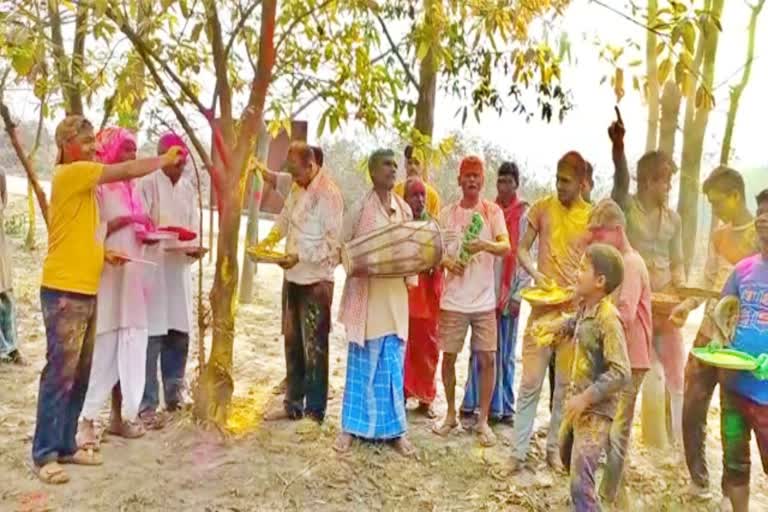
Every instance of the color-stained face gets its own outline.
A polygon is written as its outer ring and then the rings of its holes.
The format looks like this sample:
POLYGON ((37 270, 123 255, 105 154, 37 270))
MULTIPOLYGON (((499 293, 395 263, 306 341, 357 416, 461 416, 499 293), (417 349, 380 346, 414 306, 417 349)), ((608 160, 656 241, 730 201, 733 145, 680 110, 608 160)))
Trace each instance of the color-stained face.
MULTIPOLYGON (((176 163, 176 164, 169 165, 162 168, 163 172, 170 178, 173 180, 178 180, 181 176, 186 165, 188 154, 186 150, 185 150, 180 153, 180 157, 176 163)), ((162 147, 158 148, 160 154, 164 154, 169 148, 162 147)))
POLYGON ((622 227, 618 225, 607 226, 605 225, 594 225, 590 224, 587 242, 588 245, 594 243, 604 243, 612 246, 616 248, 620 248, 623 240, 622 231, 622 227))
POLYGON ((415 176, 421 176, 423 169, 423 164, 416 156, 406 159, 405 163, 406 169, 406 174, 408 177, 415 176))
POLYGON ((396 180, 397 164, 393 156, 385 156, 377 159, 374 168, 369 172, 375 189, 391 190, 394 186, 396 180))
POLYGON ((117 162, 123 162, 135 160, 137 151, 136 145, 133 140, 125 140, 121 146, 119 151, 117 155, 117 162))
POLYGON ((305 188, 309 185, 314 174, 315 166, 313 162, 305 164, 298 153, 294 151, 288 153, 285 168, 292 175, 293 179, 300 187, 305 188))
POLYGON ((762 244, 768 244, 768 201, 762 201, 758 204, 757 215, 755 222, 757 232, 760 240, 762 244))
POLYGON ((413 215, 415 219, 421 217, 424 211, 426 200, 426 194, 423 186, 414 185, 412 186, 407 186, 405 193, 405 200, 411 208, 413 215))
POLYGON ((582 190, 582 181, 578 179, 576 171, 567 164, 564 163, 558 166, 556 178, 556 186, 558 198, 561 203, 565 205, 570 205, 577 199, 582 190))
POLYGON ((511 175, 500 175, 497 179, 497 193, 500 199, 504 200, 509 199, 516 193, 518 186, 517 180, 511 175))
POLYGON ((605 287, 605 277, 601 275, 596 275, 594 268, 591 263, 590 259, 585 256, 583 256, 580 263, 579 272, 576 288, 577 295, 581 297, 587 297, 592 296, 605 287))
POLYGON ((63 149, 64 158, 65 162, 88 161, 94 160, 96 151, 96 141, 93 129, 89 126, 83 126, 77 136, 64 144, 63 149))
POLYGON ((461 172, 458 178, 458 183, 462 191, 464 197, 473 199, 479 197, 479 196, 484 184, 484 175, 480 170, 476 170, 468 170, 461 172))
POLYGON ((723 222, 730 223, 735 217, 741 209, 743 201, 740 195, 735 192, 730 193, 717 190, 709 190, 706 195, 715 216, 723 222))
POLYGON ((663 169, 660 169, 656 172, 646 181, 645 188, 649 196, 658 207, 662 207, 668 205, 669 196, 671 189, 671 182, 672 174, 671 169, 665 166, 663 169))

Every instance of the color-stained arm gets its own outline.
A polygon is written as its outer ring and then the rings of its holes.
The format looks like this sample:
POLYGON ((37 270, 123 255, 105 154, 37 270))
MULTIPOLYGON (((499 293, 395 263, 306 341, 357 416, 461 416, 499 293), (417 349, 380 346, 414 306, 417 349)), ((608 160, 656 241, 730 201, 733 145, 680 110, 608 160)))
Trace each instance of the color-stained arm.
POLYGON ((608 128, 608 133, 612 143, 612 158, 614 165, 614 179, 611 197, 622 209, 626 208, 629 193, 630 177, 624 147, 624 139, 625 131, 623 123, 618 119, 608 128))
POLYGON ((182 156, 182 147, 174 146, 161 156, 128 161, 116 164, 104 165, 103 170, 99 179, 98 184, 104 184, 138 178, 142 177, 165 166, 175 164, 182 156))
POLYGON ((674 234, 670 242, 670 246, 669 250, 672 279, 672 283, 674 287, 681 287, 685 285, 685 268, 683 262, 682 233, 682 224, 679 217, 675 217, 676 225, 674 234))
POLYGON ((603 358, 607 369, 598 376, 595 382, 584 392, 588 405, 592 405, 604 400, 609 396, 618 393, 631 380, 631 372, 624 331, 618 316, 608 310, 601 310, 596 317, 603 334, 603 358))
POLYGON ((519 245, 518 252, 518 262, 523 269, 531 276, 536 284, 540 286, 545 286, 549 280, 541 273, 537 270, 531 253, 531 249, 539 233, 529 221, 519 245))

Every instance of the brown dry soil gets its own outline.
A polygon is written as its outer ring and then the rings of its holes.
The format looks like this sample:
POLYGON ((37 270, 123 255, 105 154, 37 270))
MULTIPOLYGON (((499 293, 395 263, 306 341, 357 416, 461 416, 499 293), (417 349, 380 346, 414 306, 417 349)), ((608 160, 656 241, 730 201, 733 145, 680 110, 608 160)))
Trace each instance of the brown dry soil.
MULTIPOLYGON (((44 363, 45 345, 37 291, 42 250, 29 253, 21 248, 23 234, 11 234, 18 304, 18 326, 21 348, 31 364, 26 367, 0 366, 0 511, 200 511, 323 510, 450 511, 467 510, 552 511, 568 509, 568 477, 553 475, 542 462, 544 437, 540 428, 531 448, 534 470, 512 477, 507 470, 510 428, 505 426, 495 427, 501 443, 494 449, 482 449, 469 432, 441 439, 430 432, 431 422, 409 413, 411 438, 418 450, 417 458, 403 459, 387 446, 356 443, 349 454, 340 457, 330 448, 338 431, 346 352, 339 326, 335 324, 331 342, 331 398, 328 419, 321 428, 308 421, 263 424, 261 414, 274 398, 271 391, 285 373, 279 320, 281 275, 279 269, 265 265, 260 266, 256 300, 238 311, 235 359, 235 396, 228 434, 204 430, 194 423, 189 412, 181 413, 169 427, 132 442, 110 437, 102 447, 105 463, 101 468, 70 468, 71 483, 57 488, 41 484, 30 471, 30 441, 34 426, 39 373, 44 363)), ((686 500, 687 473, 673 452, 650 452, 641 447, 638 421, 627 478, 633 511, 718 510, 719 496, 707 503, 686 500)), ((710 412, 708 454, 715 490, 721 474, 717 405, 710 412)), ((753 465, 753 510, 768 510, 768 486, 758 463, 753 465)), ((9 208, 10 230, 19 230, 13 212, 20 212, 24 204, 16 199, 9 208)), ((547 398, 541 400, 538 425, 547 425, 547 398)), ((189 377, 196 373, 197 349, 190 356, 189 377)), ((467 360, 461 360, 459 380, 463 382, 467 360)), ((211 281, 212 265, 206 267, 206 287, 211 281)), ((442 391, 436 408, 445 411, 442 391)), ((336 289, 336 305, 341 289, 341 278, 336 289)), ((39 230, 38 241, 44 241, 44 231, 39 230)))

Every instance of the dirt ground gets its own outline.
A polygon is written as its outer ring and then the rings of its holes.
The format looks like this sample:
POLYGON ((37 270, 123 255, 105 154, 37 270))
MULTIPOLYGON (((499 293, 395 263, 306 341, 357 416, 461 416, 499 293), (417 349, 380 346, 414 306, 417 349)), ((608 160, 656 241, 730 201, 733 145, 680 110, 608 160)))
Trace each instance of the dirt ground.
MULTIPOLYGON (((31 253, 22 249, 23 232, 8 236, 13 251, 20 345, 30 363, 28 367, 0 366, 0 511, 185 511, 196 512, 309 510, 456 511, 463 510, 549 511, 568 510, 568 478, 551 474, 542 462, 544 440, 541 428, 531 447, 535 470, 511 477, 506 467, 510 455, 508 426, 495 427, 501 443, 494 449, 482 449, 468 432, 444 440, 430 433, 431 422, 409 413, 411 439, 419 450, 416 459, 403 459, 386 446, 356 443, 351 453, 339 457, 330 447, 338 431, 346 352, 341 327, 335 324, 331 340, 331 398, 327 420, 321 428, 309 421, 263 424, 259 418, 273 397, 271 390, 284 375, 283 349, 279 331, 281 270, 264 266, 259 269, 256 300, 238 311, 235 357, 235 396, 228 436, 197 427, 186 411, 164 430, 133 441, 110 438, 102 447, 105 463, 101 468, 71 468, 72 482, 62 487, 43 486, 30 471, 30 441, 33 432, 39 372, 44 364, 45 344, 38 295, 42 249, 31 253)), ((637 421, 627 478, 633 511, 718 510, 719 496, 707 503, 691 503, 684 496, 688 476, 674 451, 649 452, 639 443, 640 429, 637 421)), ((720 486, 719 409, 715 405, 710 412, 708 450, 714 490, 720 486)), ((758 463, 753 464, 753 510, 768 510, 768 486, 758 463)), ((547 426, 547 398, 540 402, 539 426, 547 426)), ((12 219, 23 207, 23 201, 15 199, 5 217, 12 219)), ((193 347, 187 375, 194 378, 197 356, 193 347)), ((340 295, 344 274, 338 274, 335 305, 340 295)), ((461 383, 466 375, 466 358, 459 363, 461 383)), ((206 266, 206 288, 212 277, 213 266, 206 266)), ((440 390, 437 408, 442 412, 446 408, 440 390)), ((40 230, 37 238, 43 247, 44 232, 40 230)), ((690 339, 695 326, 690 325, 686 338, 690 339)), ((10 220, 12 232, 18 222, 10 220)))

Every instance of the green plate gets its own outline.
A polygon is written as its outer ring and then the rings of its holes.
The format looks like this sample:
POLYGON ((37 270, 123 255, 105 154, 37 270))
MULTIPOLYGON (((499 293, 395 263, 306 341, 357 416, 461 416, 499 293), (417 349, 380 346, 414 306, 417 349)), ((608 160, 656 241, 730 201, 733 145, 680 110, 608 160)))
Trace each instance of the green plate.
POLYGON ((726 369, 735 370, 754 371, 757 367, 757 359, 750 355, 740 351, 731 349, 711 349, 707 347, 698 347, 692 349, 691 353, 697 358, 706 364, 726 369))

